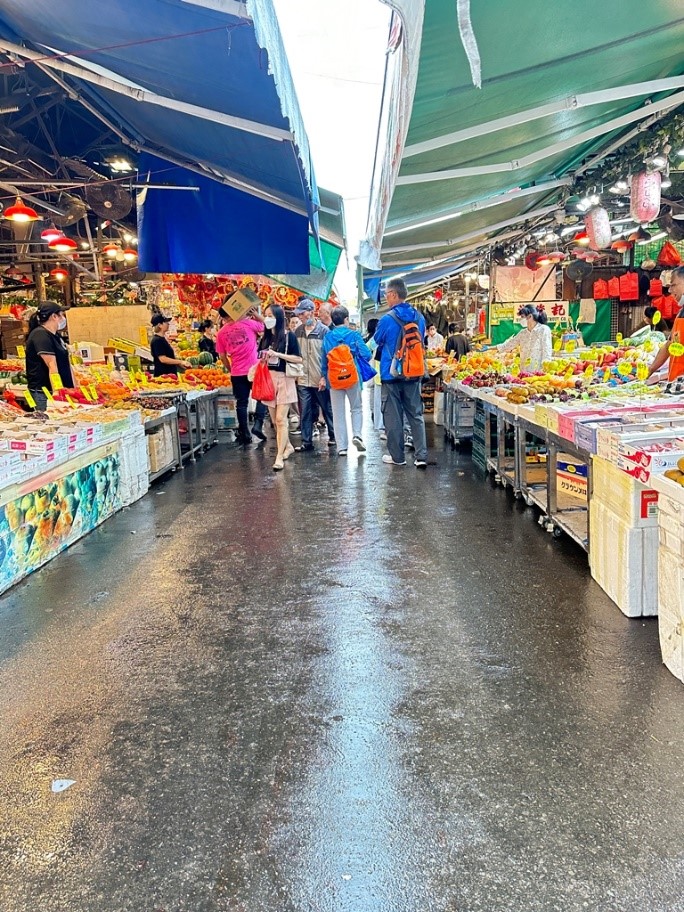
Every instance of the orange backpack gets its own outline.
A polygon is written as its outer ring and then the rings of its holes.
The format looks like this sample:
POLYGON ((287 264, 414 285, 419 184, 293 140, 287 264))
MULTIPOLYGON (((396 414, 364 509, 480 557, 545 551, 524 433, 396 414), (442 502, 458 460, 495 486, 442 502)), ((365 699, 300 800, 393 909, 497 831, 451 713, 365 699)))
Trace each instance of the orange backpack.
POLYGON ((401 327, 401 331, 396 351, 391 364, 390 372, 394 379, 403 380, 411 380, 423 378, 426 372, 425 350, 421 333, 416 322, 410 321, 405 323, 392 312, 391 315, 401 327))
POLYGON ((358 372, 352 351, 347 344, 341 343, 330 350, 327 357, 328 373, 328 380, 331 388, 341 390, 347 389, 359 383, 359 377, 358 372))

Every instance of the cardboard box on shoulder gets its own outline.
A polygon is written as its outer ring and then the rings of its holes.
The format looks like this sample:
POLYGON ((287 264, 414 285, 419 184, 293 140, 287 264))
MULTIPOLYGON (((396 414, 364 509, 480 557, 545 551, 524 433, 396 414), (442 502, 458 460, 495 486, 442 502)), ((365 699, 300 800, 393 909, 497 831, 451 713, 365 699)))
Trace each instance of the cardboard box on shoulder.
POLYGON ((237 321, 246 315, 250 310, 259 309, 262 303, 258 295, 249 289, 245 288, 237 291, 222 305, 224 309, 233 320, 237 321))

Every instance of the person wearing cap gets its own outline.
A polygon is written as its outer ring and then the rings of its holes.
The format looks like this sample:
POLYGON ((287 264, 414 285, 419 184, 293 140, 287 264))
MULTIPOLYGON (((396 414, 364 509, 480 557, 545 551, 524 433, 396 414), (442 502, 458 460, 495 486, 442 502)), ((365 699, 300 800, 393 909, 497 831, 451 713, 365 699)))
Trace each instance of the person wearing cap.
POLYGON ((155 314, 151 320, 154 332, 150 344, 151 351, 153 358, 153 375, 156 377, 169 374, 178 374, 180 367, 188 368, 191 364, 177 357, 171 345, 166 337, 169 330, 171 318, 162 314, 155 314))
POLYGON ((298 379, 298 390, 301 414, 301 444, 295 448, 298 452, 314 451, 313 436, 314 421, 318 416, 320 407, 328 430, 328 445, 333 446, 335 442, 331 402, 328 390, 320 390, 323 341, 328 330, 321 321, 316 318, 314 302, 307 298, 301 298, 294 312, 301 322, 295 333, 300 349, 303 365, 303 376, 298 379))
POLYGON ((45 411, 48 399, 45 391, 54 392, 64 387, 73 388, 74 382, 67 347, 58 333, 66 327, 66 319, 63 308, 56 304, 44 304, 34 313, 29 322, 30 331, 26 346, 26 363, 27 385, 39 411, 45 411))

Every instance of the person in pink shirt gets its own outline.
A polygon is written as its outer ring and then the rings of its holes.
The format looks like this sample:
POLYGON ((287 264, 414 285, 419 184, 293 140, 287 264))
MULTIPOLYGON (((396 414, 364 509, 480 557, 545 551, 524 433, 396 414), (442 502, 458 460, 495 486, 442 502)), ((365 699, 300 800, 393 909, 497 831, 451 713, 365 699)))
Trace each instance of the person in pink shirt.
POLYGON ((250 371, 258 362, 257 345, 258 336, 264 331, 264 319, 257 313, 252 311, 243 318, 237 321, 232 320, 223 308, 219 308, 218 312, 223 324, 219 330, 216 339, 216 351, 221 361, 230 372, 233 390, 236 400, 238 427, 237 439, 240 444, 246 446, 252 442, 248 421, 248 406, 251 387, 249 376, 250 371))

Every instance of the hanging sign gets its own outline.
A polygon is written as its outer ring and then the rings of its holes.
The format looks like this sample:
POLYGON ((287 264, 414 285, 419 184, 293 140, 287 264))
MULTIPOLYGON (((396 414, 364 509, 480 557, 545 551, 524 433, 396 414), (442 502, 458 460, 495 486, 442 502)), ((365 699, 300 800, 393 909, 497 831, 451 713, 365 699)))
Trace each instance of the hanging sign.
POLYGON ((516 307, 519 306, 512 303, 503 303, 494 301, 491 305, 491 325, 498 325, 503 321, 514 321, 515 317, 516 307))

